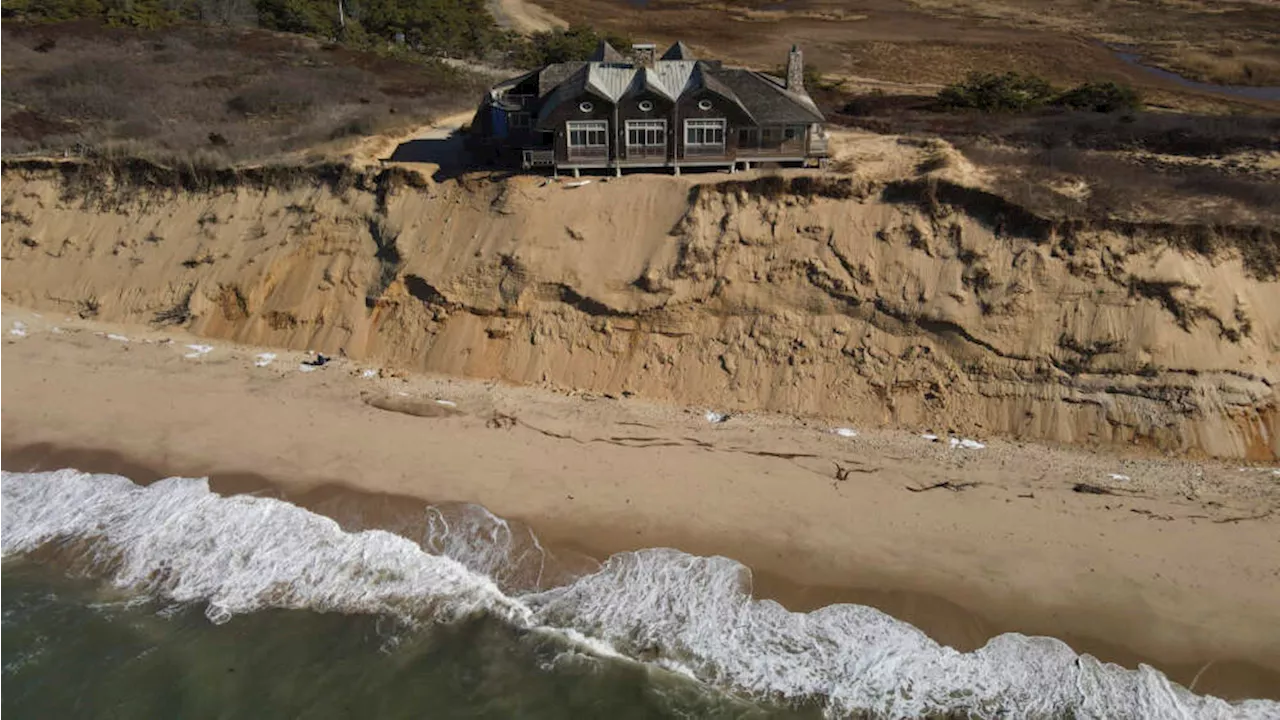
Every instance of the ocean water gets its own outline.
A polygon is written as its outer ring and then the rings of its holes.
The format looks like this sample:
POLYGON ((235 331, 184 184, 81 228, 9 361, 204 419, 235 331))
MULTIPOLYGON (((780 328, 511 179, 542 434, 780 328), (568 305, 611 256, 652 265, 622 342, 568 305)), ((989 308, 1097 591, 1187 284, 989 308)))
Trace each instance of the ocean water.
POLYGON ((124 477, 67 471, 3 474, 3 710, 15 717, 483 717, 669 717, 1280 718, 1280 703, 1253 699, 1234 703, 1188 691, 1148 666, 1133 670, 1097 661, 1051 638, 1004 634, 969 654, 939 645, 916 628, 869 607, 845 604, 801 614, 750 596, 750 571, 732 560, 658 549, 618 554, 599 565, 566 563, 548 553, 533 534, 473 506, 422 507, 388 529, 363 530, 277 499, 245 495, 221 497, 202 479, 170 478, 142 488, 124 477))

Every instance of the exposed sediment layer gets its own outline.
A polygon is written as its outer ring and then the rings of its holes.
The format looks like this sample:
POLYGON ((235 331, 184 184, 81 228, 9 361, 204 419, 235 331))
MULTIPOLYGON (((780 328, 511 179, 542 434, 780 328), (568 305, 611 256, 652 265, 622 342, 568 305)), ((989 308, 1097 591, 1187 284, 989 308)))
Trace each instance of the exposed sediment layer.
POLYGON ((1272 460, 1280 454, 1280 413, 1275 390, 1280 349, 1279 234, 1270 228, 1195 226, 1044 217, 983 190, 926 175, 883 182, 838 175, 766 175, 739 181, 720 176, 611 178, 573 189, 535 177, 428 179, 397 167, 365 174, 339 165, 212 172, 171 170, 143 164, 14 163, 4 168, 4 299, 24 305, 113 321, 181 324, 197 334, 263 345, 314 349, 418 369, 744 410, 837 416, 867 425, 917 427, 1085 444, 1133 444, 1213 456, 1272 460))

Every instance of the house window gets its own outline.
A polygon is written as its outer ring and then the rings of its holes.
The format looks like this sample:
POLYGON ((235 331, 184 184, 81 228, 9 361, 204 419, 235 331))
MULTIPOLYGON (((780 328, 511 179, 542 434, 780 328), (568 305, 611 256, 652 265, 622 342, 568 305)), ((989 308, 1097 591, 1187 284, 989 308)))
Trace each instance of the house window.
POLYGON ((698 100, 697 106, 700 110, 707 111, 711 110, 713 106, 711 101, 706 99, 698 100))
POLYGON ((607 121, 572 121, 567 123, 568 147, 570 155, 603 155, 607 153, 608 139, 607 121))
POLYGON ((630 120, 626 122, 627 136, 627 145, 636 147, 651 146, 666 147, 666 124, 664 120, 630 120))
POLYGON ((638 103, 639 109, 644 112, 652 111, 653 107, 654 107, 652 102, 648 100, 643 100, 638 103))
POLYGON ((510 114, 510 125, 512 129, 528 130, 531 126, 531 117, 530 113, 524 112, 515 112, 510 114))
POLYGON ((722 119, 691 119, 685 121, 685 140, 686 152, 695 153, 722 152, 725 144, 725 129, 726 121, 722 119))
POLYGON ((760 142, 760 135, 759 128, 749 127, 739 129, 739 148, 755 148, 759 146, 760 142))
POLYGON ((627 157, 631 159, 652 158, 663 158, 667 157, 666 124, 665 120, 628 120, 626 124, 627 157))
POLYGON ((588 101, 582 101, 579 106, 579 110, 584 113, 588 113, 592 111, 594 107, 592 103, 588 101))
POLYGON ((789 141, 797 137, 799 133, 798 128, 794 126, 787 126, 784 130, 784 141, 789 141))

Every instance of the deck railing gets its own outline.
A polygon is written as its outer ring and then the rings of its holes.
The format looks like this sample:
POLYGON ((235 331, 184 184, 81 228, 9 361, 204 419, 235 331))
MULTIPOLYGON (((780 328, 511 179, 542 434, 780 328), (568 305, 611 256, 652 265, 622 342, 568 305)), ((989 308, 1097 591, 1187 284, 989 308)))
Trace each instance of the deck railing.
POLYGON ((709 158, 720 157, 724 157, 726 153, 725 145, 686 145, 683 149, 683 157, 690 157, 709 158))
POLYGON ((667 147, 663 145, 627 145, 625 160, 662 159, 666 157, 668 153, 667 147))
MULTIPOLYGON (((826 136, 813 135, 808 138, 807 147, 804 138, 797 138, 769 146, 741 146, 736 149, 736 158, 773 157, 826 156, 830 142, 826 136)), ((624 156, 616 160, 622 164, 652 160, 666 160, 670 151, 667 146, 638 146, 626 145, 624 156)), ((598 162, 610 159, 610 149, 605 146, 571 147, 567 149, 567 162, 598 162)), ((526 169, 537 167, 549 167, 556 164, 555 151, 549 148, 530 148, 522 150, 522 166, 526 169)), ((696 160, 729 159, 725 146, 683 146, 681 157, 696 160)))
POLYGON ((609 148, 606 146, 591 146, 587 147, 569 147, 567 151, 567 156, 569 161, 582 160, 600 160, 609 158, 609 148))
POLYGON ((804 141, 800 138, 793 139, 770 145, 740 145, 737 150, 739 156, 804 156, 804 141))
POLYGON ((523 149, 522 165, 524 169, 536 167, 549 167, 555 164, 554 150, 550 149, 523 149))

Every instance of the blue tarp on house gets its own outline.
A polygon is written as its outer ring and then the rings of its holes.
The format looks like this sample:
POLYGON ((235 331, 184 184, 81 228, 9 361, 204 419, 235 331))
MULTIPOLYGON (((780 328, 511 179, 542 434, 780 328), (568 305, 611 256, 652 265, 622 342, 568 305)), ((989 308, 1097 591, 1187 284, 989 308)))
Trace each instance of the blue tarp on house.
POLYGON ((508 119, 506 111, 498 107, 491 107, 492 119, 492 130, 494 138, 505 139, 508 135, 508 119))

